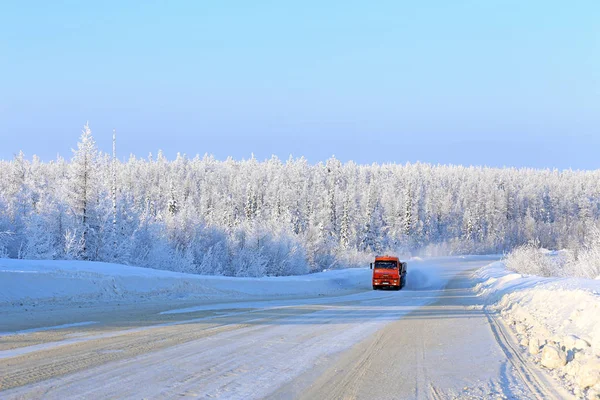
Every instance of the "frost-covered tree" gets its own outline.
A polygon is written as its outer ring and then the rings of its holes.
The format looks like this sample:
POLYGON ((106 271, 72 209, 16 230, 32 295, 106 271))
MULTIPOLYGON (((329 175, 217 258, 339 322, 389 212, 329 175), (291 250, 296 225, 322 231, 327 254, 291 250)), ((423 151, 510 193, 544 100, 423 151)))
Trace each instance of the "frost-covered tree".
POLYGON ((98 200, 99 185, 98 176, 98 153, 95 141, 88 123, 87 122, 82 131, 79 142, 73 156, 69 172, 69 180, 71 192, 70 201, 70 207, 75 219, 71 232, 77 238, 75 239, 79 244, 80 252, 79 256, 84 259, 93 259, 95 254, 95 243, 97 231, 97 215, 95 207, 98 200))
POLYGON ((22 153, 7 161, 0 161, 0 232, 7 232, 0 244, 2 254, 11 257, 100 260, 198 273, 236 276, 247 275, 286 275, 345 265, 359 265, 378 252, 405 252, 438 254, 504 252, 532 241, 545 248, 585 248, 593 229, 600 224, 600 171, 565 171, 410 164, 358 165, 352 162, 342 163, 333 157, 321 163, 311 164, 304 158, 290 158, 283 163, 275 156, 261 163, 257 159, 219 161, 209 155, 189 157, 182 153, 170 162, 161 151, 144 159, 132 156, 124 162, 99 152, 86 124, 71 162, 60 158, 50 162, 28 161, 22 153))

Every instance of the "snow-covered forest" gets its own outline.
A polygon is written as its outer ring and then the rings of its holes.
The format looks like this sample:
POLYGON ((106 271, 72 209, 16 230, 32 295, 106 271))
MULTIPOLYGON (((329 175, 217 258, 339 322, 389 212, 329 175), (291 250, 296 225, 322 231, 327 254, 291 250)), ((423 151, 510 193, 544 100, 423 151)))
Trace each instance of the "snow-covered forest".
POLYGON ((358 165, 352 162, 342 163, 333 157, 319 164, 309 164, 305 159, 233 160, 218 161, 210 156, 190 158, 182 154, 170 162, 159 152, 144 159, 131 156, 126 162, 98 150, 87 124, 71 159, 42 162, 34 156, 30 161, 21 153, 10 161, 0 161, 0 256, 14 258, 99 260, 193 273, 250 276, 299 274, 339 266, 363 265, 373 254, 385 252, 423 254, 503 253, 528 242, 551 249, 577 246, 584 242, 600 217, 600 171, 568 171, 410 164, 358 165))

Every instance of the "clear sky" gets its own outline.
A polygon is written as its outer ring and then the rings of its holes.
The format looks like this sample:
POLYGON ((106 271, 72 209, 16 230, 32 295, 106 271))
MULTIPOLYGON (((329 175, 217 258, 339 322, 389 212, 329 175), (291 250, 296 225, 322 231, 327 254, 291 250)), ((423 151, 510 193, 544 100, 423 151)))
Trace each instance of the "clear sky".
POLYGON ((190 1, 3 1, 0 7, 0 159, 9 159, 20 150, 48 161, 58 154, 69 157, 87 120, 102 151, 109 151, 112 128, 117 128, 120 157, 134 154, 143 157, 162 149, 169 159, 179 152, 190 155, 210 153, 219 159, 280 156, 304 156, 314 163, 334 155, 342 161, 353 160, 360 163, 421 161, 439 163, 600 169, 600 1, 507 0, 439 1, 353 1, 349 0, 253 1, 204 0, 190 1))

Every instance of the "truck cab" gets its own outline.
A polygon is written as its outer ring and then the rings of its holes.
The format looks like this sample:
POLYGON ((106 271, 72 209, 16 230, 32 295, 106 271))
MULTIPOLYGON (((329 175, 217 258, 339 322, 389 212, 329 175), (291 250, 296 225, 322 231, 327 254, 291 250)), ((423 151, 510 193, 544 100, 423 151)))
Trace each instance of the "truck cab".
POLYGON ((395 290, 399 290, 404 287, 406 282, 407 266, 407 262, 401 262, 398 257, 386 256, 377 256, 374 263, 370 263, 370 267, 373 271, 372 282, 373 290, 380 289, 386 287, 390 287, 395 290))

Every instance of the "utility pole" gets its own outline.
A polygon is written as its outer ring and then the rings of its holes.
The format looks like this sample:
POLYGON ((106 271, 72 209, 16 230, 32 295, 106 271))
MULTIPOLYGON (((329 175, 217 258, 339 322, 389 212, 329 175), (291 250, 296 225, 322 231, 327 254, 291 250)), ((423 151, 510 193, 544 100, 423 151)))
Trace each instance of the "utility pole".
POLYGON ((112 202, 113 210, 112 208, 113 216, 113 251, 114 249, 113 258, 116 254, 117 244, 117 199, 116 166, 116 129, 113 129, 112 167, 112 189, 111 187, 112 202))

